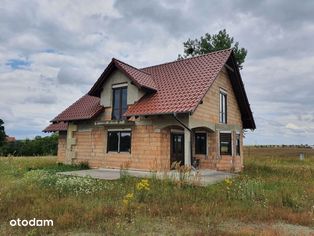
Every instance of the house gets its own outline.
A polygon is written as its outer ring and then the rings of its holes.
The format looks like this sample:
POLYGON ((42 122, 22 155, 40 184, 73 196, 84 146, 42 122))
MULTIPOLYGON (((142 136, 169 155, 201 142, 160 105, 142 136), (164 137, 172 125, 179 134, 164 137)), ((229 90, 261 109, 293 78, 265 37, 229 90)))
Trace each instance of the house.
POLYGON ((169 170, 175 161, 185 165, 196 165, 200 168, 241 171, 243 167, 243 129, 255 130, 255 124, 239 70, 236 64, 234 54, 231 48, 195 57, 162 64, 139 69, 118 60, 113 59, 87 94, 82 97, 53 119, 44 132, 59 132, 58 161, 66 163, 88 162, 91 167, 116 168, 127 165, 130 169, 153 170, 169 170))
POLYGON ((6 134, 5 140, 7 143, 11 143, 16 141, 16 138, 12 136, 7 136, 6 134))

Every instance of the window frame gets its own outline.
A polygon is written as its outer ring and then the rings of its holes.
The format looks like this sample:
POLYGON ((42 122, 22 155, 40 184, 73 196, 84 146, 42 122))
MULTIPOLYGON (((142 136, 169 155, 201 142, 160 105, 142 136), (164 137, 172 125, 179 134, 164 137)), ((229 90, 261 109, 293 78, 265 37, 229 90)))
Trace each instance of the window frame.
POLYGON ((236 155, 237 156, 241 156, 241 147, 240 149, 241 145, 241 137, 240 133, 236 133, 236 149, 235 147, 236 151, 235 149, 236 155))
MULTIPOLYGON (((232 144, 232 133, 230 132, 220 132, 219 135, 219 151, 220 155, 232 156, 233 151, 232 144), (222 134, 225 135, 230 135, 230 140, 228 144, 228 148, 229 152, 222 152, 221 148, 222 148, 222 141, 221 138, 222 134)), ((223 142, 223 143, 227 143, 225 142, 223 142)))
POLYGON ((220 89, 219 96, 219 122, 223 124, 227 124, 227 92, 224 90, 220 89))
POLYGON ((111 152, 112 153, 131 153, 132 141, 132 131, 130 130, 108 130, 107 133, 107 153, 111 152), (129 151, 121 151, 121 133, 129 133, 130 137, 130 146, 129 151), (114 150, 109 150, 109 146, 110 138, 109 140, 110 133, 117 133, 118 135, 118 146, 116 151, 114 150))
POLYGON ((195 132, 194 139, 194 144, 195 154, 198 155, 207 155, 207 132, 195 132), (204 136, 205 138, 205 144, 204 153, 200 152, 199 152, 200 150, 196 147, 198 146, 197 143, 197 137, 195 137, 199 135, 200 136, 204 136))
MULTIPOLYGON (((128 90, 128 86, 125 86, 124 84, 121 86, 113 86, 112 89, 112 110, 111 119, 114 120, 123 120, 126 118, 122 116, 124 112, 122 111, 123 109, 122 101, 123 93, 122 91, 125 89, 126 89, 126 100, 127 98, 128 90), (119 102, 118 107, 119 111, 119 115, 118 119, 115 119, 114 115, 116 102, 115 99, 115 95, 116 91, 119 91, 119 102)), ((126 103, 126 111, 127 109, 127 101, 126 103)))

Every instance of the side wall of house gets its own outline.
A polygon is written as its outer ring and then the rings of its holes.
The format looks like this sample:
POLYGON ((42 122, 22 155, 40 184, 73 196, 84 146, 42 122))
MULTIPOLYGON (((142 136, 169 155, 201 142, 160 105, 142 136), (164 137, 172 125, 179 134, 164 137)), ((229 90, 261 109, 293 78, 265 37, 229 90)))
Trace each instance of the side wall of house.
POLYGON ((199 105, 193 114, 191 118, 195 120, 209 122, 215 124, 219 123, 219 98, 220 88, 227 92, 227 125, 242 125, 241 115, 235 95, 230 81, 229 76, 225 68, 220 72, 220 73, 215 81, 209 89, 203 99, 203 104, 199 105))
POLYGON ((60 132, 59 133, 58 145, 57 158, 57 162, 63 163, 65 160, 66 150, 66 146, 67 132, 62 131, 60 132))
POLYGON ((193 155, 200 160, 201 168, 216 168, 220 170, 229 170, 234 169, 238 171, 242 169, 243 165, 243 138, 241 114, 239 108, 228 74, 225 67, 220 73, 217 78, 208 91, 203 99, 203 103, 198 106, 190 119, 195 123, 202 123, 206 122, 212 125, 216 129, 208 133, 207 137, 208 147, 207 155, 193 155), (232 135, 233 155, 230 156, 220 155, 219 146, 219 134, 221 130, 226 131, 230 131, 232 135), (219 124, 219 104, 220 106, 219 95, 221 90, 227 91, 227 124, 219 124), (240 152, 241 156, 235 156, 235 138, 236 132, 240 133, 241 141, 240 152))

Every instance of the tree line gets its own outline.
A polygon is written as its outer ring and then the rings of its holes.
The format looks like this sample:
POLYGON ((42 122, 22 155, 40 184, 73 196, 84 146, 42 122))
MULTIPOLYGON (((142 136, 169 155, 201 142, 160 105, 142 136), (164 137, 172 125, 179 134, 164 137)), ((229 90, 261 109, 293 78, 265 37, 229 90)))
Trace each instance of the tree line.
POLYGON ((0 119, 0 156, 34 156, 53 155, 57 155, 58 137, 57 133, 50 136, 45 137, 37 136, 33 139, 18 140, 10 142, 7 142, 6 139, 7 135, 6 135, 4 127, 4 123, 2 119, 0 119))

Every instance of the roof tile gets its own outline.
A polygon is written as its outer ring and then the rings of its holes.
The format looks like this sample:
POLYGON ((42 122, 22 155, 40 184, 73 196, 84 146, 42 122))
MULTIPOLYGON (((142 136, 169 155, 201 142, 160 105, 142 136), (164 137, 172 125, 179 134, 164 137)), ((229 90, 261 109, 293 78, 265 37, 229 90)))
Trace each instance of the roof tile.
POLYGON ((66 121, 75 120, 81 120, 88 119, 92 118, 98 114, 103 110, 103 108, 100 104, 100 98, 92 96, 86 95, 82 97, 70 106, 51 121, 54 122, 66 121))
POLYGON ((123 62, 116 59, 112 59, 115 63, 115 65, 130 77, 134 80, 134 82, 138 84, 138 86, 143 87, 154 90, 157 90, 157 88, 153 79, 149 74, 145 72, 127 64, 123 62))
POLYGON ((158 90, 153 94, 149 94, 145 96, 132 106, 128 110, 125 114, 126 116, 137 115, 148 115, 155 114, 193 112, 217 76, 229 57, 232 51, 231 49, 227 49, 187 59, 172 62, 145 68, 140 70, 150 74, 158 88, 158 90))
POLYGON ((53 123, 51 124, 42 131, 44 132, 48 132, 63 131, 67 131, 68 123, 64 122, 60 122, 56 123, 53 123))

